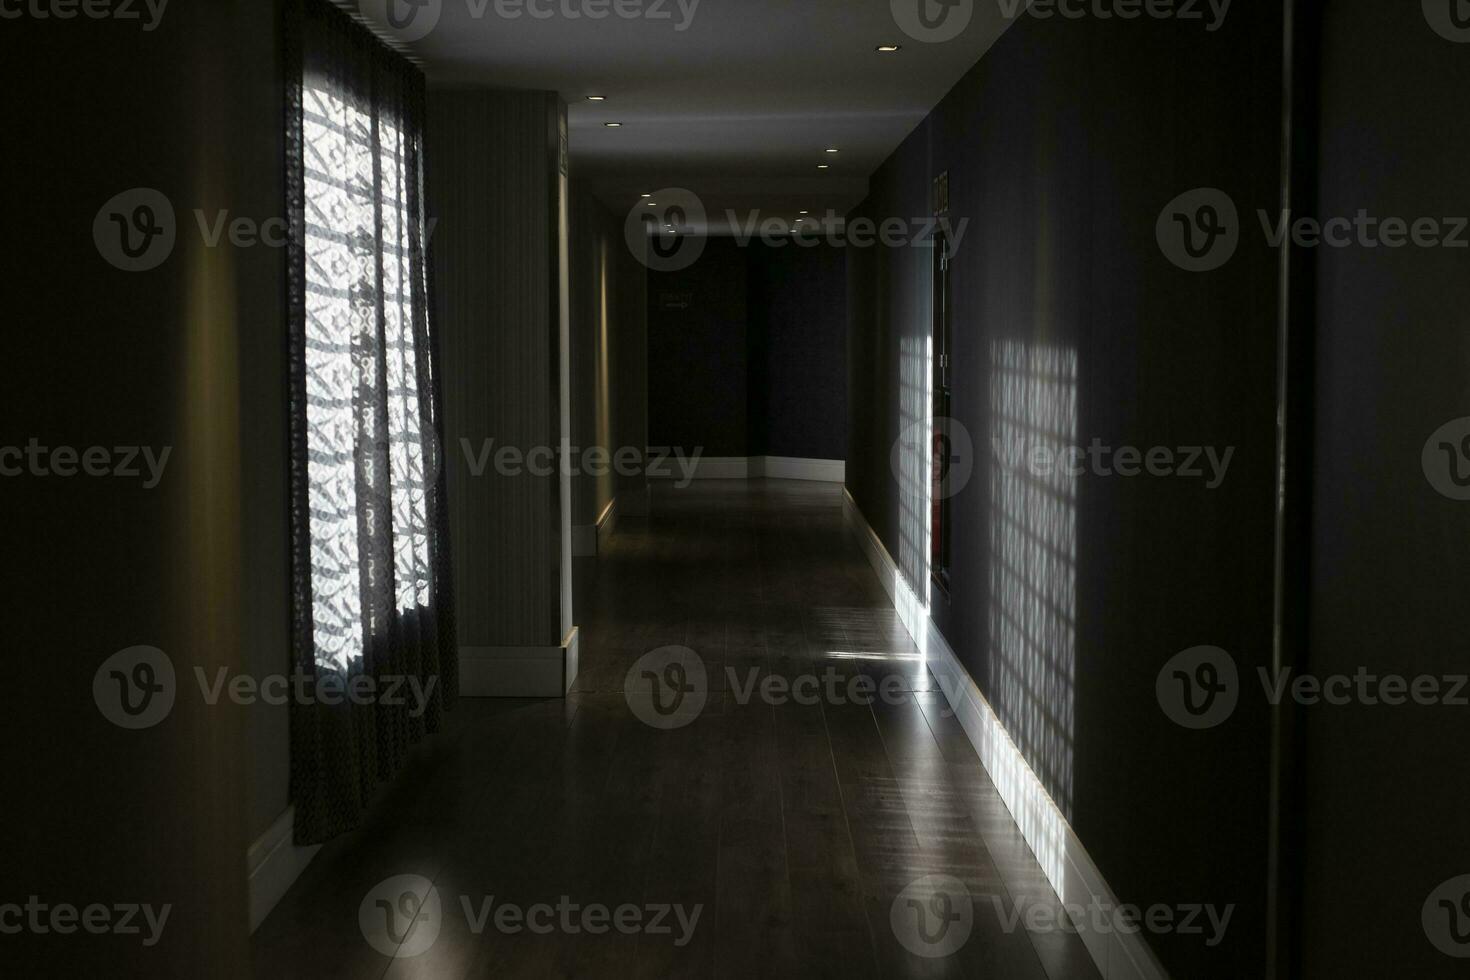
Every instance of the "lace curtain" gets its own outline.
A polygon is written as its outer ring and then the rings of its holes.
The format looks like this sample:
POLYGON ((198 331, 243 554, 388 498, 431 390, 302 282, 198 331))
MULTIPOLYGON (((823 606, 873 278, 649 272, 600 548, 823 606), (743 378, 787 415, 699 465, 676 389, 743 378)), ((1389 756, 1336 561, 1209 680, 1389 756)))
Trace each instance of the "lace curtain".
POLYGON ((292 224, 289 260, 293 609, 293 665, 313 697, 292 697, 291 781, 297 843, 315 843, 355 827, 379 783, 393 777, 412 745, 435 730, 458 689, 434 339, 429 318, 429 267, 423 196, 424 81, 418 70, 325 0, 292 0, 287 10, 287 204, 292 224))

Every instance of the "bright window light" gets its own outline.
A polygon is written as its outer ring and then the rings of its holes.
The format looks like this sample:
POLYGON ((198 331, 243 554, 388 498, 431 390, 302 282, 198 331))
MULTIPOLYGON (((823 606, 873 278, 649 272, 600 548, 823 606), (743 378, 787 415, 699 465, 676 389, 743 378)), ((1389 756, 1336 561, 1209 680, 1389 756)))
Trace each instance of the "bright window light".
MULTIPOLYGON (((420 366, 413 333, 409 223, 417 221, 423 241, 424 214, 407 214, 408 156, 400 130, 380 117, 375 133, 371 117, 319 87, 307 84, 303 96, 305 215, 307 444, 315 649, 319 666, 346 671, 363 658, 364 630, 381 630, 385 624, 365 621, 361 595, 358 514, 392 523, 395 600, 400 611, 430 606, 430 563, 418 373, 420 366), (371 473, 375 457, 360 458, 357 435, 365 412, 386 401, 386 449, 390 474, 371 473), (391 487, 382 501, 360 501, 359 487, 391 487), (386 353, 386 377, 380 377, 370 353, 381 343, 386 353), (382 296, 377 284, 381 265, 382 296)), ((416 285, 427 295, 426 281, 416 285)))

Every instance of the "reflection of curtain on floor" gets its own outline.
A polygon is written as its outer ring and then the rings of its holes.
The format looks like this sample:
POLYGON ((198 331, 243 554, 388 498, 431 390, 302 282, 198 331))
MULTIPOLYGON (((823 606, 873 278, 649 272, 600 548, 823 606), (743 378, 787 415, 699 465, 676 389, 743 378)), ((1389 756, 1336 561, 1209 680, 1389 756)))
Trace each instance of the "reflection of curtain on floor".
POLYGON ((291 785, 297 843, 315 843, 355 827, 379 783, 394 776, 413 744, 439 727, 441 713, 457 693, 457 668, 435 351, 429 316, 429 284, 422 183, 424 87, 422 73, 325 0, 291 0, 287 21, 287 192, 292 230, 289 248, 290 361, 294 672, 307 680, 292 687, 291 785))

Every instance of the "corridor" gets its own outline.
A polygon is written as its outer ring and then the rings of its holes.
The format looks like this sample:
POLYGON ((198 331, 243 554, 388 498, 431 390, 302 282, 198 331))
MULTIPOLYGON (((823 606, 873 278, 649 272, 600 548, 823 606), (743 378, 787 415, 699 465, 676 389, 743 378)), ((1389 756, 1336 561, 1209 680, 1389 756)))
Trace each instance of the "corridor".
POLYGON ((1466 628, 1470 527, 1470 0, 0 0, 16 176, 9 182, 5 433, 0 434, 11 665, 0 891, 0 978, 848 980, 1340 980, 1466 977, 1470 954, 1466 628))
POLYGON ((1054 894, 858 547, 844 527, 840 485, 776 480, 709 480, 681 489, 656 483, 649 519, 621 523, 584 616, 580 676, 567 700, 461 699, 444 736, 427 744, 366 827, 328 845, 254 936, 255 976, 420 977, 1003 977, 1009 980, 1067 980, 1098 975, 1076 933, 1054 929, 1028 933, 1015 914, 1056 903, 1054 894), (492 917, 473 927, 488 897, 526 909, 538 903, 700 909, 689 931, 670 913, 670 932, 499 931, 492 917), (409 873, 431 880, 442 921, 419 920, 437 935, 423 953, 391 960, 364 943, 358 915, 365 897, 384 880, 409 873), (659 728, 639 720, 637 688, 624 689, 628 670, 645 654, 674 644, 692 650, 708 676, 705 705, 680 728, 659 728), (911 953, 904 889, 931 874, 956 878, 972 898, 973 920, 955 954, 940 959, 911 953))

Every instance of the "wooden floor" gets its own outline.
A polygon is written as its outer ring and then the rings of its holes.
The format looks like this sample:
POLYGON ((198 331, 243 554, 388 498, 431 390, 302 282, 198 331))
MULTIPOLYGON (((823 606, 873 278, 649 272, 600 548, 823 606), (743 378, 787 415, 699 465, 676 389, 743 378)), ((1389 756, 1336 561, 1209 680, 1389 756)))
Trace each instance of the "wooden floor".
POLYGON ((1097 974, 1075 934, 1007 928, 1002 918, 1018 906, 1057 901, 856 544, 843 531, 840 486, 786 481, 704 481, 684 490, 658 487, 649 520, 622 520, 580 619, 582 674, 566 701, 461 700, 449 730, 422 748, 364 829, 328 845, 254 936, 254 972, 260 978, 661 977, 711 978, 840 977, 1096 978, 1097 974), (477 909, 492 894, 496 903, 701 907, 688 943, 666 934, 558 930, 546 935, 472 929, 460 897, 477 909), (687 645, 707 667, 708 701, 687 726, 669 730, 640 722, 624 693, 625 675, 641 655, 665 645, 687 645), (365 895, 384 879, 404 873, 431 880, 442 904, 435 942, 416 957, 391 958, 370 947, 358 922, 365 895), (904 889, 929 874, 962 881, 974 910, 967 941, 948 957, 915 956, 901 941, 904 889), (844 680, 838 697, 805 704, 741 695, 750 677, 826 677, 829 668, 844 680), (898 692, 869 704, 847 696, 846 679, 864 674, 898 692))

